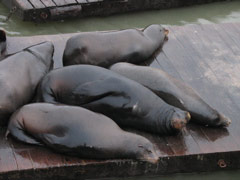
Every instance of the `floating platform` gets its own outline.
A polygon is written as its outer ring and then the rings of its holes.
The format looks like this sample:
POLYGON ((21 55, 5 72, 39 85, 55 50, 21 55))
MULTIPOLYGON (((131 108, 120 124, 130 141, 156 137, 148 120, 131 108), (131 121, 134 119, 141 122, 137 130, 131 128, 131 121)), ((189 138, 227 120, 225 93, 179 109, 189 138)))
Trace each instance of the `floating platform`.
MULTIPOLYGON (((80 159, 55 153, 47 148, 27 145, 10 138, 8 141, 4 139, 5 128, 0 130, 0 180, 11 179, 19 179, 38 180, 47 179, 51 180, 72 179, 85 179, 115 177, 150 176, 162 175, 176 173, 204 172, 209 171, 240 169, 240 72, 240 24, 212 24, 210 25, 192 25, 167 27, 170 31, 168 42, 164 46, 162 52, 156 56, 150 66, 161 69, 191 85, 208 103, 232 119, 232 124, 228 129, 220 128, 211 128, 193 124, 188 124, 186 130, 176 136, 159 136, 142 132, 136 132, 146 137, 154 143, 158 149, 160 156, 159 162, 155 165, 128 159, 124 160, 107 160, 101 161, 80 159)), ((53 35, 26 37, 9 37, 7 51, 11 53, 18 51, 28 46, 45 41, 52 41, 55 45, 54 61, 55 61, 54 67, 57 68, 63 66, 61 60, 66 40, 74 34, 53 35)))
POLYGON ((7 6, 12 12, 16 12, 21 19, 25 21, 33 21, 40 22, 38 21, 56 20, 68 18, 77 18, 91 16, 104 16, 119 13, 123 13, 142 10, 148 10, 163 9, 193 5, 213 2, 222 1, 227 1, 225 0, 170 0, 172 1, 166 0, 1 0, 1 2, 7 6))

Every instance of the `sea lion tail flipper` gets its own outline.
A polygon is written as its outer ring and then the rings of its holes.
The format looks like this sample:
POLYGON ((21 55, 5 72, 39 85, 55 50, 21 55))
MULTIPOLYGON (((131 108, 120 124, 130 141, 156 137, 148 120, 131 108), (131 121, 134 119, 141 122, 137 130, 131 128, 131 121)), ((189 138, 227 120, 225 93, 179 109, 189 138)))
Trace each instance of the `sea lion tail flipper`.
POLYGON ((231 124, 232 120, 231 122, 231 119, 230 119, 224 115, 223 114, 219 114, 219 122, 220 126, 227 127, 231 124))
POLYGON ((9 135, 7 134, 11 133, 15 139, 16 138, 18 140, 22 141, 29 144, 40 145, 42 145, 42 143, 36 140, 36 139, 24 132, 24 130, 15 126, 16 127, 11 126, 13 127, 10 127, 10 130, 8 127, 7 133, 6 131, 5 137, 9 135))

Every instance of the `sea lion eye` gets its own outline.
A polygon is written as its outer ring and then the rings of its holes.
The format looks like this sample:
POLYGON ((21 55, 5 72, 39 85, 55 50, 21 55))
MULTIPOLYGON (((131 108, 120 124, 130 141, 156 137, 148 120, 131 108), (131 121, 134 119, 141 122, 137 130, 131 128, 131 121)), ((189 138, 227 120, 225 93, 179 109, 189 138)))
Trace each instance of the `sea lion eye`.
POLYGON ((138 145, 138 147, 143 148, 143 145, 138 145))

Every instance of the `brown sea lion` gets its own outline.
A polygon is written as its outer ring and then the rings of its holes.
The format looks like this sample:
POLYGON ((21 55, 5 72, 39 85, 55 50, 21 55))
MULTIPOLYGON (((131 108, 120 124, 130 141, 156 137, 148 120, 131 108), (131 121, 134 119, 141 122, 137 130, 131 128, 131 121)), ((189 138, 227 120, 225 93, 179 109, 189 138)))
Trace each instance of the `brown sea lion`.
POLYGON ((74 36, 69 39, 66 44, 63 57, 63 65, 65 66, 79 64, 87 64, 100 66, 104 67, 108 67, 113 64, 119 62, 128 62, 132 63, 137 64, 141 63, 151 57, 156 51, 162 47, 166 38, 168 31, 161 26, 156 24, 147 27, 143 30, 132 29, 128 29, 119 31, 107 32, 93 32, 83 33, 74 36))
POLYGON ((10 132, 15 138, 21 141, 32 144, 38 144, 42 143, 56 151, 85 158, 96 159, 114 159, 129 158, 152 162, 153 163, 157 163, 158 157, 151 142, 142 136, 124 131, 113 121, 107 117, 101 114, 95 113, 83 108, 75 106, 60 105, 56 105, 45 103, 37 103, 24 106, 11 116, 6 135, 10 132))
POLYGON ((181 81, 176 79, 165 72, 159 69, 149 67, 141 66, 137 66, 132 64, 126 63, 117 63, 110 67, 110 71, 111 70, 120 74, 128 78, 138 82, 151 90, 160 97, 167 103, 186 111, 190 112, 192 119, 191 121, 194 122, 205 125, 214 126, 228 126, 231 122, 231 120, 220 113, 209 105, 199 96, 197 92, 188 85, 181 81))
POLYGON ((9 56, 0 62, 0 90, 1 94, 0 99, 0 125, 6 125, 8 119, 11 114, 17 109, 23 105, 29 103, 32 99, 35 92, 37 86, 40 81, 49 70, 51 66, 52 62, 52 57, 54 49, 53 44, 49 42, 45 42, 40 44, 32 46, 21 51, 13 55, 9 56))
POLYGON ((47 76, 45 76, 38 90, 38 101, 53 103, 60 103, 81 106, 96 112, 102 113, 115 121, 118 125, 140 129, 154 133, 163 134, 170 134, 180 130, 186 125, 190 117, 189 113, 186 112, 167 104, 152 92, 140 84, 111 71, 100 67, 89 65, 74 65, 51 71, 47 76))

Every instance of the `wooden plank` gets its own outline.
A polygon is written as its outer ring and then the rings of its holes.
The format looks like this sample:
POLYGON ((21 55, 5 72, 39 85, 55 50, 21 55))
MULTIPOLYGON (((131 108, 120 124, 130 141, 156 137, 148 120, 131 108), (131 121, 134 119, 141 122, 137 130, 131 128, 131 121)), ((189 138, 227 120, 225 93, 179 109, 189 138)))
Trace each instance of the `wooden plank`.
POLYGON ((13 139, 10 136, 9 139, 9 143, 12 149, 16 160, 17 166, 19 170, 33 169, 32 160, 29 153, 29 149, 32 149, 33 147, 34 146, 27 145, 23 143, 13 139))
POLYGON ((57 5, 51 0, 41 0, 42 3, 47 7, 54 7, 57 5))
POLYGON ((37 0, 28 0, 36 10, 37 9, 45 8, 45 5, 39 0, 35 1, 37 0))
MULTIPOLYGON (((2 138, 5 132, 0 130, 0 179, 19 177, 26 180, 26 175, 34 174, 34 177, 29 179, 53 179, 52 176, 62 180, 67 176, 72 179, 83 178, 90 178, 120 176, 153 175, 169 173, 209 171, 221 169, 218 164, 219 159, 223 159, 228 166, 224 169, 240 168, 239 158, 240 150, 240 132, 238 128, 240 124, 238 120, 239 112, 239 106, 232 99, 240 96, 237 92, 233 94, 228 89, 228 85, 232 85, 239 76, 234 68, 238 68, 240 54, 238 50, 239 42, 230 35, 237 36, 240 25, 229 26, 229 33, 224 33, 226 26, 220 25, 208 25, 203 27, 198 25, 193 26, 175 27, 170 27, 169 41, 164 45, 163 50, 150 64, 151 67, 159 68, 167 72, 175 77, 184 81, 191 85, 207 102, 228 116, 233 120, 233 125, 226 129, 210 128, 190 123, 183 132, 175 136, 168 136, 160 137, 153 134, 137 131, 129 131, 142 135, 150 140, 155 146, 160 157, 159 163, 156 165, 130 160, 109 160, 101 161, 80 159, 76 157, 66 156, 56 153, 44 147, 32 146, 26 145, 11 139, 8 142, 2 138), (220 71, 223 62, 226 66, 228 73, 220 71), (229 84, 222 82, 222 78, 226 78, 229 84), (234 79, 225 76, 233 74, 234 79), (69 172, 76 172, 69 175, 69 172), (219 54, 215 52, 224 52, 219 54), (22 169, 26 171, 17 171, 22 169)), ((55 46, 54 58, 55 68, 61 67, 63 50, 67 39, 74 34, 68 34, 64 35, 60 35, 25 37, 9 37, 9 42, 7 52, 15 52, 28 46, 48 40, 53 42, 55 46)))
MULTIPOLYGON (((231 83, 233 82, 233 81, 237 83, 239 82, 240 76, 239 72, 240 70, 240 66, 239 57, 236 57, 236 56, 230 47, 225 44, 230 40, 227 38, 222 39, 216 31, 211 27, 212 28, 208 27, 206 28, 204 27, 202 28, 205 33, 206 31, 206 36, 204 36, 213 42, 214 42, 212 47, 214 48, 214 52, 216 57, 212 63, 217 63, 217 59, 219 63, 214 66, 214 69, 212 65, 212 67, 213 71, 217 74, 218 78, 225 83, 227 83, 226 86, 230 92, 229 93, 234 96, 234 100, 239 108, 240 110, 240 103, 239 105, 240 99, 240 92, 238 91, 240 87, 240 85, 231 83), (220 61, 222 62, 220 64, 219 61, 220 61)), ((231 26, 230 23, 229 26, 231 26)), ((209 63, 211 66, 210 62, 209 63)))
MULTIPOLYGON (((203 53, 213 48, 209 48, 210 46, 210 45, 203 47, 201 53, 199 53, 198 54, 194 48, 194 44, 191 44, 191 39, 192 41, 193 37, 189 29, 191 28, 188 28, 189 31, 185 32, 187 31, 183 32, 188 35, 181 35, 179 34, 175 36, 179 39, 180 43, 181 42, 185 41, 184 46, 185 49, 188 49, 188 52, 191 52, 192 50, 192 54, 195 54, 194 58, 192 55, 192 59, 196 62, 201 62, 202 67, 198 69, 205 68, 203 74, 205 73, 205 69, 208 69, 210 60, 209 61, 205 61, 207 57, 211 57, 210 56, 206 56, 202 57, 201 56, 200 54, 205 54, 203 53), (200 57, 201 58, 199 60, 198 57, 200 57)), ((234 144, 232 141, 231 135, 229 136, 225 136, 226 140, 224 141, 226 142, 221 144, 227 148, 229 142, 232 142, 233 149, 234 149, 238 148, 235 142, 234 144), (229 138, 231 139, 228 139, 229 138)), ((204 131, 206 131, 205 133, 213 135, 214 134, 219 135, 221 131, 219 131, 215 129, 207 129, 204 131), (210 133, 208 132, 211 131, 210 133)), ((221 97, 222 98, 226 98, 227 101, 229 98, 226 91, 225 90, 222 93, 226 95, 221 97)), ((216 77, 215 79, 217 80, 217 76, 221 75, 219 74, 216 76, 216 74, 212 74, 211 77, 216 77)), ((226 104, 222 104, 224 107, 217 109, 222 109, 226 110, 226 104)), ((204 31, 205 36, 204 37, 207 37, 209 33, 205 32, 204 31)), ((210 87, 213 86, 211 82, 208 86, 210 87)), ((230 112, 225 111, 227 112, 224 114, 230 114, 231 110, 230 112)), ((175 31, 175 33, 179 32, 176 28, 175 31)), ((200 42, 200 39, 196 39, 196 41, 200 42)), ((214 88, 215 91, 219 89, 220 88, 214 88)), ((210 75, 211 72, 208 71, 208 75, 210 75)), ((215 107, 219 104, 216 103, 216 105, 214 105, 215 107)), ((211 58, 211 60, 212 62, 214 58, 211 58)), ((221 100, 225 102, 225 99, 223 99, 221 100)), ((232 103, 230 100, 229 105, 232 103)), ((205 93, 205 97, 207 94, 208 93, 205 93)), ((202 38, 203 36, 203 35, 201 36, 202 38)), ((210 41, 213 42, 213 40, 210 41)), ((214 101, 215 100, 211 101, 214 102, 214 101)), ((223 142, 222 139, 221 142, 223 142)), ((210 98, 209 96, 208 99, 210 98)), ((210 38, 209 36, 208 38, 210 38)), ((199 65, 198 67, 200 67, 199 65)), ((231 109, 232 111, 232 108, 231 109)), ((223 133, 224 135, 224 132, 223 133)))
MULTIPOLYGON (((178 39, 176 39, 175 35, 173 34, 178 32, 178 38, 187 33, 184 31, 185 30, 175 26, 175 30, 171 29, 169 40, 166 44, 163 49, 165 53, 168 58, 172 63, 171 63, 177 70, 183 80, 192 85, 194 89, 196 89, 201 90, 199 94, 203 94, 209 98, 214 97, 215 93, 211 82, 205 79, 201 78, 202 76, 203 78, 202 68, 206 68, 201 63, 200 65, 195 62, 203 62, 200 60, 197 59, 199 58, 195 55, 197 54, 193 55, 191 54, 195 54, 190 52, 191 48, 189 47, 183 47, 182 43, 186 44, 184 40, 180 40, 181 44, 180 44, 178 39), (187 49, 188 51, 184 50, 187 49)), ((224 149, 226 148, 226 144, 225 146, 223 142, 221 145, 218 143, 214 143, 214 146, 219 149, 223 148, 224 149)), ((235 146, 234 142, 231 146, 235 146)), ((208 128, 207 131, 209 131, 208 128)), ((226 106, 222 107, 223 108, 226 106)))
POLYGON ((217 152, 217 150, 216 145, 215 147, 204 133, 202 129, 204 129, 204 127, 199 127, 199 126, 192 123, 191 123, 187 125, 187 129, 188 131, 199 146, 201 150, 201 152, 208 153, 212 153, 217 152))
MULTIPOLYGON (((233 124, 239 124, 238 119, 238 117, 236 113, 237 112, 239 112, 239 109, 237 104, 233 102, 229 102, 229 105, 224 99, 224 103, 225 107, 224 110, 228 110, 229 111, 229 115, 233 121, 233 124), (233 107, 232 104, 235 104, 233 107), (235 112, 233 112, 234 110, 235 112)), ((210 65, 213 71, 217 74, 218 81, 221 82, 222 82, 222 78, 221 78, 223 73, 225 73, 224 71, 215 71, 216 67, 210 65)), ((210 41, 208 42, 209 46, 209 49, 213 49, 214 50, 216 48, 215 43, 210 43, 216 41, 216 38, 215 40, 207 36, 208 38, 203 40, 206 42, 206 41, 210 38, 210 41)), ((236 98, 235 95, 237 94, 233 93, 230 93, 228 92, 229 88, 227 84, 225 91, 226 90, 227 98, 231 100, 235 99, 236 98), (231 96, 234 96, 232 99, 231 96)), ((239 134, 237 130, 237 129, 233 131, 232 131, 231 135, 234 137, 234 136, 238 136, 233 139, 235 139, 235 143, 237 140, 239 145, 239 137, 238 139, 239 134)), ((206 55, 206 56, 212 59, 210 60, 214 60, 217 59, 213 57, 210 52, 206 55)), ((231 75, 235 73, 232 71, 228 73, 231 75)), ((212 50, 207 50, 209 51, 202 52, 202 54, 206 53, 212 50)), ((230 83, 233 82, 234 79, 227 79, 231 81, 230 83)), ((233 128, 237 127, 235 126, 230 126, 230 129, 233 128)), ((223 51, 224 53, 224 49, 220 49, 217 51, 223 51)), ((218 60, 219 62, 219 58, 224 58, 224 56, 222 57, 218 57, 217 61, 218 60)), ((202 44, 204 42, 198 41, 202 44)), ((207 34, 211 32, 206 32, 207 34)), ((201 39, 203 38, 201 35, 201 39)), ((198 30, 199 32, 201 31, 199 30, 198 30)), ((224 60, 225 62, 227 61, 225 60, 224 60)), ((214 65, 216 66, 218 64, 214 65)), ((231 52, 230 49, 229 51, 231 52)), ((227 69, 227 64, 226 67, 227 69)))
MULTIPOLYGON (((74 166, 72 165, 76 166, 79 165, 83 163, 83 164, 87 163, 84 161, 88 161, 88 160, 84 160, 77 157, 67 156, 63 156, 63 161, 66 167, 67 166, 74 166)), ((91 161, 95 163, 96 163, 96 160, 89 160, 89 162, 91 162, 91 161)))
POLYGON ((194 154, 198 154, 202 153, 200 148, 193 138, 192 137, 187 131, 182 131, 184 132, 177 134, 179 135, 171 136, 167 136, 166 139, 169 147, 174 151, 174 155, 176 156, 185 155, 194 154))
POLYGON ((86 0, 90 3, 100 2, 99 1, 99 0, 86 0))
POLYGON ((72 4, 77 4, 77 1, 75 0, 65 0, 69 5, 72 4))
POLYGON ((76 0, 79 4, 84 4, 89 2, 86 0, 76 0))
POLYGON ((75 0, 53 0, 54 3, 58 6, 66 6, 72 4, 77 4, 77 1, 75 0))
POLYGON ((53 0, 54 3, 58 6, 63 6, 69 4, 64 0, 53 0))
MULTIPOLYGON (((205 64, 207 68, 205 69, 209 70, 210 69, 211 71, 211 66, 209 69, 209 65, 208 63, 210 60, 208 61, 205 60, 210 57, 211 61, 214 59, 209 55, 208 55, 201 57, 201 55, 202 55, 208 51, 209 49, 213 49, 211 48, 205 48, 203 47, 201 51, 202 52, 197 53, 196 50, 195 48, 194 50, 194 44, 191 44, 191 40, 192 42, 194 38, 193 35, 191 37, 191 32, 188 31, 184 33, 189 34, 190 38, 189 36, 187 43, 185 43, 190 45, 186 47, 184 47, 189 49, 189 51, 193 50, 196 55, 194 60, 197 62, 200 62, 205 64), (198 58, 198 57, 200 57, 199 61, 198 58)), ((208 72, 208 76, 210 75, 209 73, 212 73, 211 77, 212 79, 215 75, 215 81, 216 81, 218 77, 217 76, 219 75, 217 75, 210 71, 211 72, 208 72)), ((225 92, 225 96, 223 96, 227 99, 229 98, 226 91, 225 92)), ((201 41, 200 39, 196 39, 194 42, 194 43, 198 42, 202 42, 201 41)), ((219 109, 224 109, 224 110, 226 109, 226 105, 223 104, 223 107, 219 109)), ((218 101, 215 106, 216 106, 220 103, 218 101)), ((185 37, 185 40, 187 40, 187 36, 183 36, 185 37)), ((178 36, 178 38, 180 37, 182 36, 178 36)), ((205 31, 204 35, 206 33, 205 31)), ((181 38, 180 42, 182 40, 181 38)), ((200 49, 199 47, 198 49, 200 49)), ((230 103, 232 103, 231 101, 230 103)), ((230 112, 229 114, 231 114, 230 112)), ((193 30, 192 31, 193 33, 193 30)), ((211 41, 212 43, 212 40, 211 41)), ((196 47, 196 44, 195 45, 196 47)))
POLYGON ((49 151, 49 150, 45 148, 47 147, 35 147, 34 149, 30 149, 29 152, 30 156, 32 160, 32 164, 34 169, 43 168, 47 168, 48 166, 48 157, 47 155, 49 151))
POLYGON ((30 3, 26 0, 14 0, 16 5, 22 9, 25 10, 30 10, 34 8, 31 3, 30 3))
POLYGON ((59 19, 63 18, 63 19, 70 16, 73 17, 77 17, 81 16, 82 10, 82 6, 78 4, 79 5, 63 6, 59 7, 51 9, 50 8, 51 19, 59 19))
MULTIPOLYGON (((213 58, 211 54, 212 54, 208 49, 213 49, 215 52, 215 49, 214 48, 210 48, 206 49, 206 48, 199 46, 198 45, 197 49, 195 48, 196 54, 199 55, 202 60, 201 62, 205 62, 205 64, 208 64, 207 61, 205 61, 206 58, 211 59, 212 62, 212 58, 213 58), (201 52, 197 52, 196 50, 198 49, 202 49, 198 51, 202 51, 201 52), (202 57, 201 58, 201 55, 204 56, 202 57), (205 58, 203 58, 204 57, 205 55, 205 58)), ((202 40, 200 39, 196 39, 197 37, 192 36, 190 41, 190 39, 187 40, 188 44, 191 41, 195 41, 193 42, 195 45, 196 47, 196 43, 200 42, 199 45, 204 43, 200 41, 202 40)), ((194 48, 194 46, 189 45, 193 48, 194 48)), ((187 33, 191 33, 189 30, 187 33)), ((217 80, 217 76, 215 74, 215 76, 217 80)), ((191 30, 194 31, 194 30, 195 29, 191 30)), ((228 96, 225 97, 228 98, 228 96)), ((213 72, 212 73, 213 75, 213 72)))
POLYGON ((0 162, 0 175, 5 172, 13 171, 18 170, 18 168, 12 151, 9 147, 8 149, 6 148, 1 148, 0 151, 1 155, 0 162))
POLYGON ((8 142, 4 137, 5 132, 6 130, 2 128, 0 130, 0 177, 2 173, 5 172, 18 170, 17 164, 11 147, 8 142))
POLYGON ((239 32, 235 29, 233 24, 219 24, 217 25, 213 25, 213 27, 215 30, 219 35, 222 39, 227 39, 227 41, 225 41, 226 45, 232 50, 235 56, 239 57, 240 55, 239 49, 240 47, 240 42, 238 42, 238 36, 239 32), (230 31, 229 33, 229 29, 231 29, 230 31))

